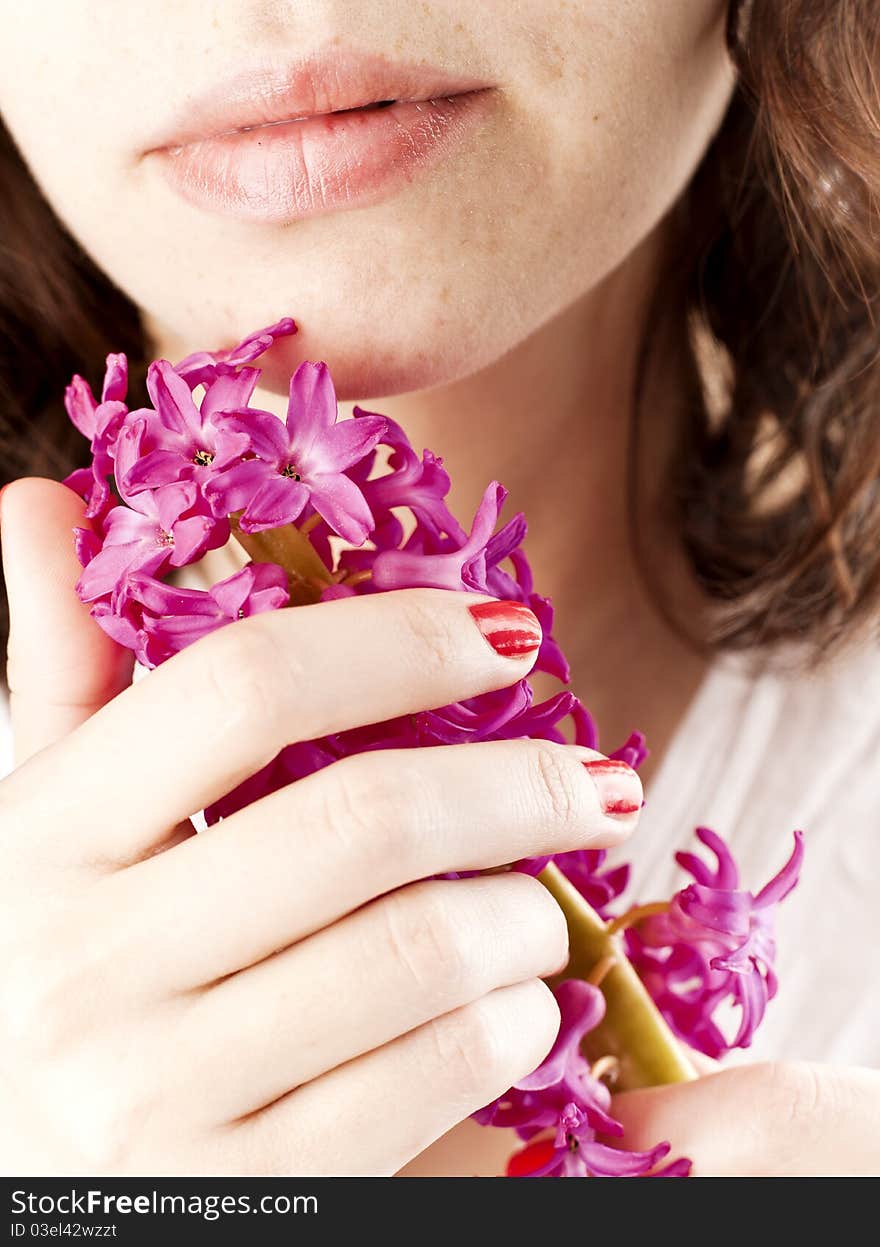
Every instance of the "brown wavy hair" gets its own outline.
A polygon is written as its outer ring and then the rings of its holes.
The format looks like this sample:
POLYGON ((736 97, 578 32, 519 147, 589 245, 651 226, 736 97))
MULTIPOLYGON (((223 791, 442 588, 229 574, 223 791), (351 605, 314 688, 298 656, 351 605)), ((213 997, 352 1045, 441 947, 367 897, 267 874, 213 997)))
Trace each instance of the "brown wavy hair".
MULTIPOLYGON (((762 647, 797 639, 821 657, 874 622, 880 613, 880 3, 872 0, 736 0, 729 11, 728 41, 739 79, 727 116, 678 207, 682 241, 674 258, 680 298, 664 284, 665 313, 687 329, 693 377, 706 377, 706 353, 724 386, 702 387, 684 422, 667 497, 696 577, 714 604, 712 643, 719 647, 762 647)), ((74 370, 98 385, 107 351, 126 350, 136 376, 145 366, 146 342, 137 309, 92 262, 56 218, 0 122, 0 484, 27 473, 60 477, 85 461, 86 446, 67 421, 60 398, 74 370)))

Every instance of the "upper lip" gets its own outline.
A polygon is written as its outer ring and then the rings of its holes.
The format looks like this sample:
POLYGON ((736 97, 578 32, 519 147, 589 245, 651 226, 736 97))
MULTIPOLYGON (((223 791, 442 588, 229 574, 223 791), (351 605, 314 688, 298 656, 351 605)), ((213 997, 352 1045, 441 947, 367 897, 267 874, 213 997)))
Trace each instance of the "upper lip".
POLYGON ((232 133, 365 106, 386 101, 419 101, 456 95, 488 88, 493 84, 469 75, 455 74, 423 63, 394 61, 380 54, 368 54, 334 44, 287 65, 269 64, 256 65, 212 86, 177 110, 147 144, 146 152, 178 147, 232 133))

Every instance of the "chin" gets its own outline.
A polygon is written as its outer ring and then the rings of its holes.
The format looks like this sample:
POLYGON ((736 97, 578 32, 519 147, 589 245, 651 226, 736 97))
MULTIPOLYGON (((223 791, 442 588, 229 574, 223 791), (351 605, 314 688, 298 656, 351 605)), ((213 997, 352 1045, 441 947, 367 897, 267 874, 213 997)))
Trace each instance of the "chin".
MULTIPOLYGON (((299 325, 299 334, 274 348, 258 365, 264 370, 260 385, 275 393, 286 393, 290 375, 304 360, 325 361, 329 366, 339 400, 360 402, 441 387, 473 374, 506 352, 511 344, 483 341, 466 326, 449 326, 446 335, 435 332, 395 341, 379 335, 353 335, 309 328, 309 320, 290 310, 299 325)), ((403 322, 407 317, 397 312, 403 322)))

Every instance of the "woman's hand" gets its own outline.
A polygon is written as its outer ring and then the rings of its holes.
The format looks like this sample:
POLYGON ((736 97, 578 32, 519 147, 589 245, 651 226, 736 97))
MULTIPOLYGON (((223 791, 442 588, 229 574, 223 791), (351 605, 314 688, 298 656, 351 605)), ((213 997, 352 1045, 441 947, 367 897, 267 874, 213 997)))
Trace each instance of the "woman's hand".
POLYGON ((541 978, 562 968, 568 954, 562 913, 537 881, 511 872, 451 882, 423 880, 449 870, 492 868, 527 855, 617 842, 637 821, 605 816, 599 791, 582 763, 590 751, 525 741, 365 754, 342 761, 254 804, 196 837, 188 817, 259 769, 285 744, 443 704, 511 684, 528 672, 534 657, 496 654, 467 609, 474 598, 436 591, 407 591, 280 611, 241 621, 199 642, 131 688, 129 659, 101 633, 71 592, 78 570, 70 546, 70 528, 83 520, 80 502, 60 485, 26 480, 7 488, 2 499, 3 555, 12 611, 9 675, 19 768, 0 784, 0 1067, 7 1090, 0 1129, 0 1168, 6 1172, 391 1174, 452 1126, 540 1063, 554 1039, 559 1013, 541 978))
POLYGON ((753 1064, 729 1068, 689 1083, 622 1094, 615 1098, 611 1112, 623 1123, 628 1148, 650 1147, 659 1139, 669 1139, 673 1154, 691 1157, 695 1176, 875 1176, 880 1175, 880 1071, 795 1062, 753 1064))

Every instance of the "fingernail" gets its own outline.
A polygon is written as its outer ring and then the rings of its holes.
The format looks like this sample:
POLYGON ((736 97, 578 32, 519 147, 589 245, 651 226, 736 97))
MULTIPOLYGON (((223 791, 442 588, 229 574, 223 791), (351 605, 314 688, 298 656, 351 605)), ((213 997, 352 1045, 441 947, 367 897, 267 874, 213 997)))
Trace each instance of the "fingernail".
POLYGON ((621 819, 630 817, 641 809, 643 802, 643 795, 641 782, 635 770, 622 760, 601 758, 588 761, 583 764, 596 786, 603 812, 608 816, 621 819))
POLYGON ((542 629, 536 617, 528 607, 514 601, 492 601, 475 605, 468 608, 480 631, 494 651, 502 656, 516 658, 525 656, 539 649, 542 639, 542 629))

